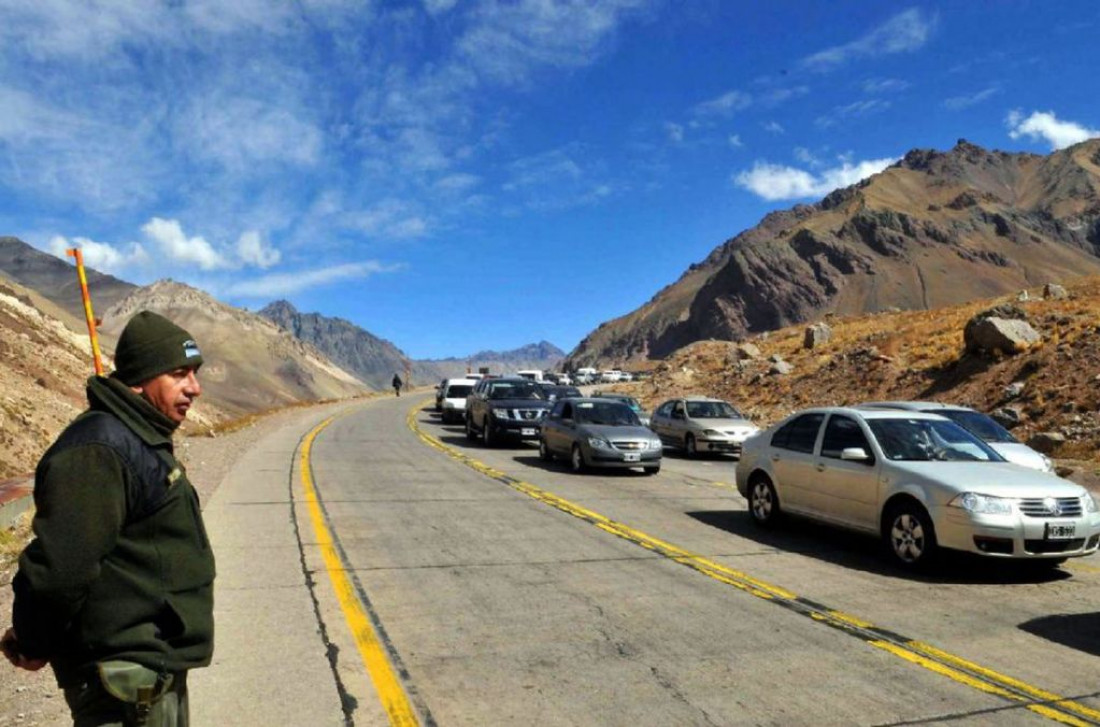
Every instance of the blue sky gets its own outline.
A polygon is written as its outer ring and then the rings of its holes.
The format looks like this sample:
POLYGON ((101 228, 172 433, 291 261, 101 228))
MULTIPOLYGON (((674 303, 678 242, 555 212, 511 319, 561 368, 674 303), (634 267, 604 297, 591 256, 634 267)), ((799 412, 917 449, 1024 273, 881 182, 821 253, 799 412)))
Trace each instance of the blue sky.
POLYGON ((229 303, 254 309, 284 297, 302 310, 349 319, 419 358, 459 356, 483 349, 507 349, 545 339, 568 351, 601 322, 635 309, 726 239, 755 224, 768 211, 809 201, 882 169, 913 147, 948 149, 961 137, 990 148, 1045 153, 1100 134, 1096 71, 1100 66, 1100 5, 1091 0, 914 3, 697 0, 295 0, 132 0, 0 0, 0 230, 51 252, 79 244, 90 265, 141 285, 166 276, 203 288, 229 303))

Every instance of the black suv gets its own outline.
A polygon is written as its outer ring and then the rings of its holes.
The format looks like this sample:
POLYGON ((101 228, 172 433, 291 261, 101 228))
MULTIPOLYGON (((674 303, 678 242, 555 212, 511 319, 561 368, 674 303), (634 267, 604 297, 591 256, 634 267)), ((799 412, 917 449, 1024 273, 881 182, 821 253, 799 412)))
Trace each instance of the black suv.
POLYGON ((550 403, 546 400, 538 383, 522 378, 494 378, 481 380, 467 397, 465 432, 468 439, 475 440, 479 435, 486 446, 493 446, 505 438, 525 440, 538 440, 540 423, 550 409, 550 403))

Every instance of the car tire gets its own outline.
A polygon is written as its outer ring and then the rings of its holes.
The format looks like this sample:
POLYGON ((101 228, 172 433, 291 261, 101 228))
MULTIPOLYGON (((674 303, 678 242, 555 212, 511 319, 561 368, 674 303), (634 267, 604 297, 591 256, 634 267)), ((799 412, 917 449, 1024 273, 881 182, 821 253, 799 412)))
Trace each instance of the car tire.
POLYGON ((895 563, 909 570, 922 570, 928 568, 936 559, 938 547, 933 525, 924 507, 915 501, 907 500, 892 505, 884 521, 883 534, 888 551, 895 563))
POLYGON ((482 440, 485 447, 494 447, 497 442, 497 437, 493 435, 492 430, 491 423, 487 418, 482 421, 482 440))
POLYGON ((658 465, 644 467, 644 474, 648 476, 657 475, 660 471, 661 467, 658 463, 658 465))
POLYGON ((587 465, 584 459, 583 453, 579 445, 574 444, 571 451, 570 462, 571 468, 574 473, 584 473, 587 469, 587 465))
POLYGON ((689 433, 685 436, 684 443, 684 450, 686 458, 694 458, 698 457, 699 452, 698 452, 694 435, 689 433))
POLYGON ((554 458, 552 452, 548 448, 545 440, 540 438, 539 443, 539 456, 541 461, 546 462, 552 462, 554 458))
POLYGON ((474 431, 472 421, 470 418, 467 418, 465 422, 465 431, 467 440, 472 441, 476 441, 478 437, 476 432, 474 431))
POLYGON ((773 484, 767 476, 758 473, 749 481, 749 511, 753 521, 757 525, 763 527, 772 527, 779 519, 781 512, 780 502, 773 484))

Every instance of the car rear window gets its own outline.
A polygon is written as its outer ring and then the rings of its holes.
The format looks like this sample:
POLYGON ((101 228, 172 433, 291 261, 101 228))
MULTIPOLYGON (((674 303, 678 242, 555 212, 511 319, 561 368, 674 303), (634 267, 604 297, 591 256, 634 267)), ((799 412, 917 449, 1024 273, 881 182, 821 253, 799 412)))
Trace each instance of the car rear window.
POLYGON ((471 391, 473 387, 469 385, 452 385, 447 389, 446 396, 448 398, 453 398, 466 397, 471 391))
POLYGON ((977 436, 986 442, 993 443, 1018 443, 1017 439, 988 415, 974 411, 943 409, 931 410, 931 412, 950 419, 977 436))

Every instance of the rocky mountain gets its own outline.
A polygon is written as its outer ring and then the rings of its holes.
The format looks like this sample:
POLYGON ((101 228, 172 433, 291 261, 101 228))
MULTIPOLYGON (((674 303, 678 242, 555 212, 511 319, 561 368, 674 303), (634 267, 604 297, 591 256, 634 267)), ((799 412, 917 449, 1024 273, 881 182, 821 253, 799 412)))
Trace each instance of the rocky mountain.
POLYGON ((441 372, 441 377, 457 377, 469 371, 477 371, 481 368, 488 368, 492 374, 505 374, 526 369, 553 370, 559 368, 565 356, 565 352, 548 342, 543 341, 507 351, 483 350, 464 358, 456 357, 423 361, 422 363, 430 364, 441 372))
MULTIPOLYGON (((38 250, 15 237, 0 237, 0 271, 12 281, 37 292, 58 306, 80 322, 80 326, 84 326, 85 314, 75 265, 50 254, 38 250)), ((136 289, 135 285, 86 267, 86 277, 93 299, 93 310, 97 316, 136 289)))
POLYGON ((331 361, 313 346, 296 338, 266 318, 222 303, 201 291, 171 280, 163 280, 136 290, 104 312, 101 331, 116 338, 130 317, 139 310, 153 310, 171 319, 189 331, 199 343, 206 362, 202 369, 203 399, 212 402, 229 415, 236 416, 300 402, 346 397, 366 393, 364 383, 331 361))
POLYGON ((412 384, 424 384, 437 381, 441 376, 440 372, 428 363, 410 361, 404 353, 391 342, 377 337, 358 326, 341 318, 326 317, 316 313, 302 313, 286 300, 278 300, 257 312, 297 338, 311 344, 339 365, 376 389, 389 389, 394 373, 399 373, 404 380, 406 365, 411 365, 412 384))
POLYGON ((990 151, 961 140, 950 151, 914 150, 888 169, 856 185, 832 193, 819 202, 769 214, 756 226, 728 240, 637 310, 604 324, 588 335, 568 357, 568 366, 597 365, 662 358, 695 340, 731 340, 832 314, 845 315, 891 310, 934 309, 1054 281, 1100 273, 1100 140, 1091 140, 1046 156, 990 151))

